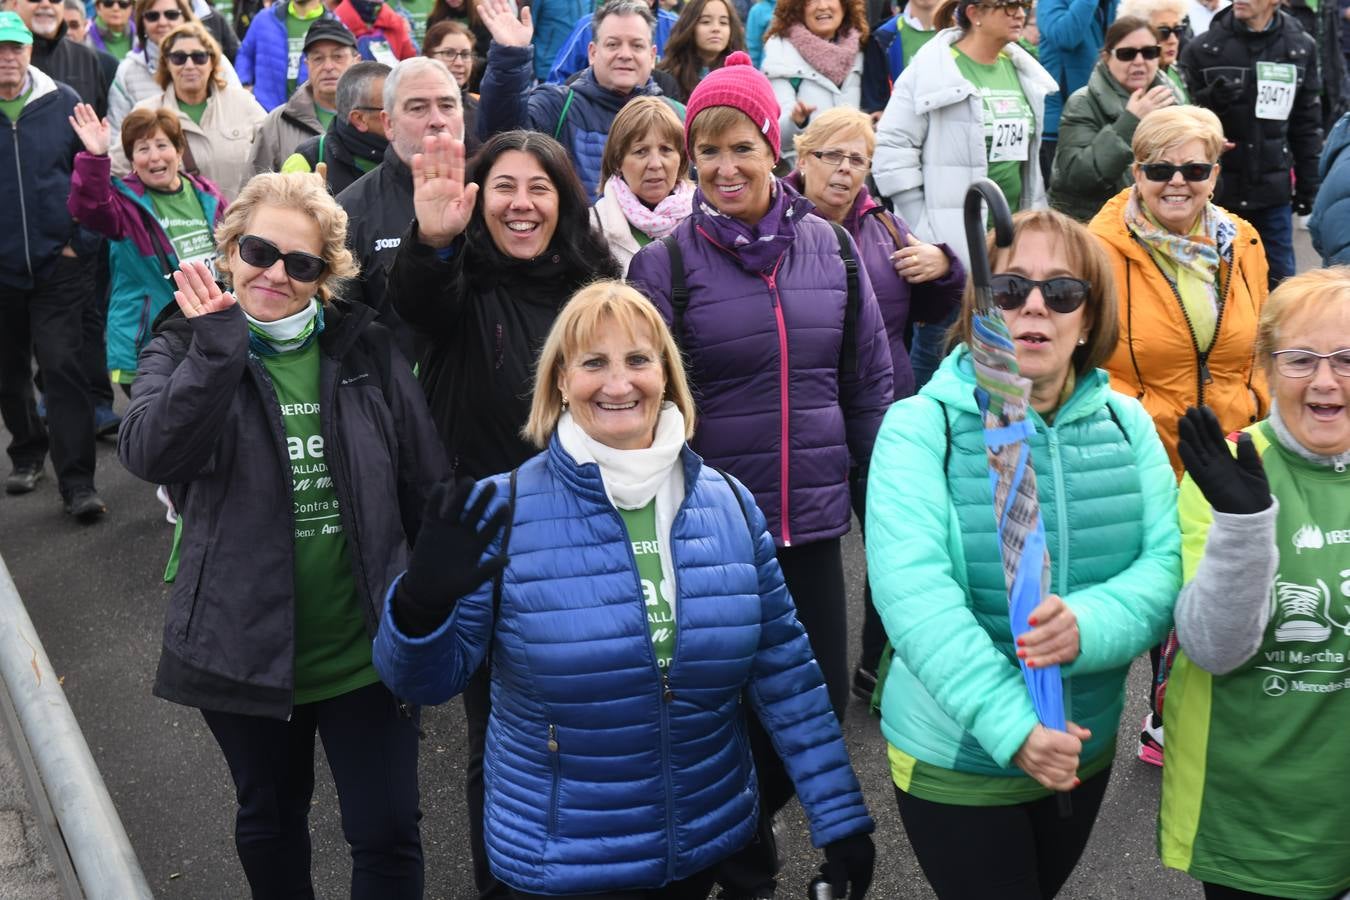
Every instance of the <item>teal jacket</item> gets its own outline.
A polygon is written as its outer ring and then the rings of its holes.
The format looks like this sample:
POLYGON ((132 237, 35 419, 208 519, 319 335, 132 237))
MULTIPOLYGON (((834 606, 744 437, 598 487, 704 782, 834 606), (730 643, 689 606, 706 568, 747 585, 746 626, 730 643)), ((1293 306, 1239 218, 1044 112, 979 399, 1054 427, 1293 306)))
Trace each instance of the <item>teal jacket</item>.
MULTIPOLYGON (((964 345, 952 353, 920 394, 892 405, 882 425, 872 458, 867 499, 867 558, 873 598, 895 652, 882 697, 882 731, 889 742, 927 764, 979 775, 1024 775, 1010 763, 1037 721, 1012 645, 981 424, 973 394, 975 373, 964 345)), ((1137 401, 1112 391, 1105 371, 1095 370, 1082 377, 1049 426, 1034 412, 1033 462, 1051 561, 1051 588, 1075 613, 1080 631, 1080 656, 1063 670, 1069 718, 1093 732, 1080 757, 1086 762, 1112 745, 1123 705, 1125 677, 1132 659, 1166 635, 1180 584, 1180 541, 1177 522, 1175 477, 1150 417, 1137 401)))

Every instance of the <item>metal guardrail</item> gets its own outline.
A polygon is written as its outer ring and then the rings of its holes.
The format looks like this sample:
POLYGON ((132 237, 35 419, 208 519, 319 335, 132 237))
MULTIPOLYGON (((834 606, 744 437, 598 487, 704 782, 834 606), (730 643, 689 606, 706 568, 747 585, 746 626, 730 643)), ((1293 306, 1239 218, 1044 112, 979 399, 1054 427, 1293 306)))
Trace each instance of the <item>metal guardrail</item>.
POLYGON ((30 747, 84 895, 91 900, 152 900, 152 893, 87 744, 4 561, 0 557, 0 676, 15 708, 25 738, 30 747))

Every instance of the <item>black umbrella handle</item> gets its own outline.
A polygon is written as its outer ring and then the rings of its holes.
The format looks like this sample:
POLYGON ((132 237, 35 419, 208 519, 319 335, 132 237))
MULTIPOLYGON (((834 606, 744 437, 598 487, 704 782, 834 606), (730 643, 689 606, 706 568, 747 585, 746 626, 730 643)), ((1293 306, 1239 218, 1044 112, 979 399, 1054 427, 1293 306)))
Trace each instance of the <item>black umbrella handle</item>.
POLYGON ((964 221, 970 262, 969 267, 971 281, 981 309, 991 306, 989 294, 992 274, 987 249, 984 204, 988 205, 989 217, 992 221, 996 246, 1003 248, 1010 246, 1013 239, 1013 228, 1012 217, 1007 201, 998 185, 989 178, 979 178, 968 187, 964 204, 964 221))

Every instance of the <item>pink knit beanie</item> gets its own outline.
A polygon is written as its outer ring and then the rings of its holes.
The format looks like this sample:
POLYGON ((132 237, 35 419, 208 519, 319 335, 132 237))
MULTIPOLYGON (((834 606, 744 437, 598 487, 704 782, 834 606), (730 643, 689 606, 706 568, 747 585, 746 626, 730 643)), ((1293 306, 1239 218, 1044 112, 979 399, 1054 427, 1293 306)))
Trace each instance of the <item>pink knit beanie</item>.
POLYGON ((736 109, 747 115, 769 143, 776 161, 781 156, 779 119, 780 111, 778 103, 768 79, 754 67, 748 53, 737 51, 730 54, 722 67, 711 72, 696 85, 686 104, 686 137, 691 159, 694 155, 690 128, 701 111, 711 107, 724 106, 736 109))

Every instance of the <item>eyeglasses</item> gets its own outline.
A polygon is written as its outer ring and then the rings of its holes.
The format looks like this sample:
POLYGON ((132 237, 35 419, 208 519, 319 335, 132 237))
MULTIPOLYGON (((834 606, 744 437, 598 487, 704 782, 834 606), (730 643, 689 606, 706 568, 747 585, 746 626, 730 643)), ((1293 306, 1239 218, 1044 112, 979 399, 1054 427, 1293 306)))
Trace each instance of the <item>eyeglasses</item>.
POLYGON ((282 253, 276 245, 267 240, 255 235, 245 235, 239 239, 238 248, 240 257, 246 264, 261 269, 270 268, 279 259, 283 261, 286 274, 294 280, 307 283, 317 281, 329 264, 320 257, 312 254, 296 251, 282 253))
POLYGON ((352 107, 355 110, 375 112, 380 112, 384 110, 382 106, 359 105, 352 107))
POLYGON ((142 17, 145 22, 150 23, 157 23, 161 16, 167 21, 172 22, 177 21, 182 18, 182 12, 177 9, 161 11, 151 10, 144 13, 142 17))
POLYGON ((1112 52, 1116 59, 1122 62, 1133 62, 1137 56, 1142 55, 1144 59, 1150 61, 1158 59, 1161 54, 1161 47, 1156 45, 1141 47, 1117 47, 1112 52))
POLYGON ((1186 182, 1199 182, 1209 179, 1215 164, 1209 163, 1192 162, 1183 164, 1155 163, 1141 164, 1140 168, 1149 181, 1161 183, 1170 182, 1175 174, 1179 171, 1186 182))
POLYGON ((1002 10, 1007 16, 1012 16, 1019 12, 1025 14, 1029 14, 1033 7, 1033 3, 1028 0, 1018 0, 1016 2, 980 4, 985 8, 998 10, 1002 10))
POLYGON ((1312 376, 1317 370, 1322 359, 1328 360, 1332 372, 1337 376, 1350 377, 1350 349, 1343 349, 1327 354, 1320 354, 1305 350, 1290 349, 1272 352, 1277 371, 1284 376, 1294 378, 1306 378, 1312 376))
MULTIPOLYGON (((45 0, 54 5, 59 5, 63 3, 63 0, 45 0)), ((30 0, 28 1, 34 5, 40 5, 44 0, 30 0)))
POLYGON ((1158 26, 1156 29, 1161 40, 1165 41, 1174 36, 1179 39, 1184 36, 1185 26, 1181 25, 1175 26, 1158 26))
POLYGON ((1068 314, 1079 308, 1086 300, 1092 284, 1084 279, 1061 276, 1040 281, 1013 274, 994 274, 990 281, 994 302, 1000 309, 1008 311, 1016 310, 1025 304, 1032 290, 1039 288, 1047 308, 1057 313, 1068 314))
POLYGON ((189 60, 194 64, 198 66, 204 66, 210 61, 211 57, 208 51, 201 50, 199 51, 174 51, 166 54, 166 57, 173 66, 184 66, 189 60))
POLYGON ((433 51, 429 54, 434 58, 440 59, 451 62, 462 60, 466 61, 471 59, 475 53, 470 49, 464 50, 439 50, 433 51))
POLYGON ((134 5, 130 0, 99 0, 98 5, 104 8, 109 9, 116 7, 124 9, 129 9, 134 5))
POLYGON ((811 155, 829 166, 837 167, 846 159, 851 169, 864 169, 870 166, 872 160, 868 157, 857 154, 848 154, 838 150, 828 150, 824 151, 809 151, 811 155))

